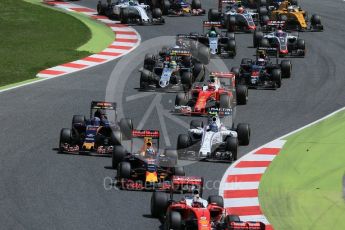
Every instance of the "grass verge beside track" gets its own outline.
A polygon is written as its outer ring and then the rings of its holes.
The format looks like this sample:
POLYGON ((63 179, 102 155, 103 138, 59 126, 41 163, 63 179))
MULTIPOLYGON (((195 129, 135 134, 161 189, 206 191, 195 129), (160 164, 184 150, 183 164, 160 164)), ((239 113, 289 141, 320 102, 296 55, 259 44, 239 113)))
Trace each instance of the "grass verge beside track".
POLYGON ((41 70, 61 64, 79 59, 89 55, 94 52, 99 52, 110 44, 114 37, 114 35, 110 29, 104 25, 82 15, 69 13, 67 14, 45 7, 33 3, 38 3, 38 0, 28 0, 30 3, 20 0, 0 0, 0 28, 1 32, 0 37, 0 87, 6 85, 34 79, 37 73, 41 70), (94 35, 102 34, 95 38, 94 35))
POLYGON ((344 229, 345 223, 345 203, 343 197, 343 189, 342 182, 345 169, 345 112, 339 112, 333 116, 317 124, 303 130, 287 138, 287 142, 280 153, 271 164, 260 182, 259 194, 260 204, 266 216, 275 229, 344 229))

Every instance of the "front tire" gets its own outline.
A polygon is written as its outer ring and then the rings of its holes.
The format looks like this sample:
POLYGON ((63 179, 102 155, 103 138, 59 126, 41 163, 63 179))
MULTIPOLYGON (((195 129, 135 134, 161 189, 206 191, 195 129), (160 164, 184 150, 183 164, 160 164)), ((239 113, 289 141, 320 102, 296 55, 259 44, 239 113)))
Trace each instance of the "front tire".
POLYGON ((236 131, 237 131, 239 144, 243 146, 245 146, 249 145, 250 139, 250 135, 251 133, 249 124, 241 123, 239 124, 238 125, 236 131))

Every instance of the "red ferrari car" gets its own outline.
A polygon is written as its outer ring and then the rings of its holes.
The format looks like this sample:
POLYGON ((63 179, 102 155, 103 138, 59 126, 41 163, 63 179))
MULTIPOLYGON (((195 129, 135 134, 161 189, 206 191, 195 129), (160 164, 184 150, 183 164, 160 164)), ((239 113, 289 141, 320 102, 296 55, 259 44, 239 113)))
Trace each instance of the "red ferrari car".
POLYGON ((230 109, 234 108, 238 104, 246 104, 248 99, 248 90, 246 86, 242 85, 235 85, 235 74, 230 72, 211 72, 210 75, 210 79, 208 84, 199 83, 195 83, 192 88, 188 93, 180 93, 176 95, 175 104, 175 112, 186 115, 207 115, 208 110, 211 108, 223 108, 230 109))
POLYGON ((172 199, 172 195, 160 192, 154 192, 151 199, 151 215, 158 218, 163 217, 164 222, 166 229, 171 229, 175 230, 180 229, 215 230, 231 230, 235 229, 248 230, 265 230, 265 224, 261 222, 244 222, 236 215, 227 214, 224 208, 223 199, 221 196, 209 196, 208 200, 205 200, 200 197, 198 190, 194 190, 193 195, 184 197, 179 201, 175 201, 172 199))

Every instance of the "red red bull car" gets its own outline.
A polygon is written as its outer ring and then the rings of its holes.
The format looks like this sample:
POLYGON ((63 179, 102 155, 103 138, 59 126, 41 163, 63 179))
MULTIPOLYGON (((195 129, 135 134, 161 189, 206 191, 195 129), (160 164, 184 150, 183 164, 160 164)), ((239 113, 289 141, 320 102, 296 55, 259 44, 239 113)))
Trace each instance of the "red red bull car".
POLYGON ((227 213, 224 207, 223 197, 219 196, 209 196, 207 200, 201 198, 198 191, 194 189, 193 195, 183 197, 180 201, 175 201, 172 196, 166 193, 154 192, 151 198, 151 216, 159 218, 163 218, 166 229, 178 230, 185 229, 214 230, 233 230, 237 229, 250 230, 265 230, 265 224, 261 222, 244 222, 240 220, 239 216, 227 213))
POLYGON ((248 88, 244 85, 240 85, 236 86, 235 81, 235 75, 231 72, 211 72, 210 75, 210 81, 206 84, 198 83, 194 84, 191 90, 187 93, 180 93, 176 95, 175 102, 175 112, 179 114, 188 115, 207 115, 209 108, 219 108, 232 109, 238 104, 246 104, 248 99, 248 88))

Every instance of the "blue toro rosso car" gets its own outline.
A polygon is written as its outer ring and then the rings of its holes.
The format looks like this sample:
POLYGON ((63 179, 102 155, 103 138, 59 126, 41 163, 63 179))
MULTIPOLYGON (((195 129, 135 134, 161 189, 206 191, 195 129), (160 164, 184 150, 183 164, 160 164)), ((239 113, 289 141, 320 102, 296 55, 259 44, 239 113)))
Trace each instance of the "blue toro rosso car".
POLYGON ((126 140, 131 139, 131 134, 133 127, 132 119, 126 119, 124 118, 119 121, 117 120, 116 103, 111 102, 91 101, 90 118, 88 119, 83 115, 73 115, 72 124, 71 128, 63 128, 60 133, 59 148, 59 153, 83 154, 105 156, 111 156, 114 146, 121 145, 122 140, 126 140))

